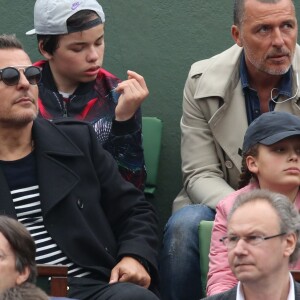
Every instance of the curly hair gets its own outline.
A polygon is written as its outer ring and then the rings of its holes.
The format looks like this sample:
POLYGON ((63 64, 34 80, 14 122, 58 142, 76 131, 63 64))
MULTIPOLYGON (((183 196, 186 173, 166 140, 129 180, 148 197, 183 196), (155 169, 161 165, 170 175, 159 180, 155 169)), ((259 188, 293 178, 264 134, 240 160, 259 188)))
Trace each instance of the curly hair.
POLYGON ((247 185, 253 178, 253 180, 257 180, 257 179, 256 175, 250 172, 247 165, 246 160, 248 156, 250 156, 257 157, 258 155, 259 144, 255 144, 257 145, 252 146, 247 152, 243 154, 241 170, 240 178, 239 180, 238 187, 239 189, 242 188, 247 185))

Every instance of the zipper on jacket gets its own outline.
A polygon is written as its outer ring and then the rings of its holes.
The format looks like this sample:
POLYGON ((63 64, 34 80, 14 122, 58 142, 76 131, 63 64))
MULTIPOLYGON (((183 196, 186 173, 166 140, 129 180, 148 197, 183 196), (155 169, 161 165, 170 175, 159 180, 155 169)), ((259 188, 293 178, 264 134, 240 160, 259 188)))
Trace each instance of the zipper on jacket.
POLYGON ((67 105, 66 101, 63 100, 63 117, 68 117, 67 105))

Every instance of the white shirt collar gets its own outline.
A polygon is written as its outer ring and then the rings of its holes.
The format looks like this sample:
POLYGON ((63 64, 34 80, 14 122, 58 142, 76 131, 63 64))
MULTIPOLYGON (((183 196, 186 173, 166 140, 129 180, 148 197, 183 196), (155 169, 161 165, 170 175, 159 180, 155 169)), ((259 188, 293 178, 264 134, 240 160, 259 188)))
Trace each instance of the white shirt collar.
MULTIPOLYGON (((295 300, 295 296, 294 281, 292 276, 290 272, 289 274, 290 282, 290 286, 289 293, 287 299, 288 300, 295 300)), ((239 280, 237 287, 237 289, 236 300, 245 300, 242 288, 241 282, 239 280)))
POLYGON ((292 275, 290 274, 292 273, 289 273, 290 281, 290 288, 287 300, 295 300, 295 293, 294 280, 292 275))
POLYGON ((241 283, 239 280, 237 287, 237 289, 236 300, 245 300, 244 297, 244 296, 241 283))
POLYGON ((65 92, 59 91, 59 94, 61 94, 63 98, 68 99, 70 97, 71 93, 67 93, 65 92))

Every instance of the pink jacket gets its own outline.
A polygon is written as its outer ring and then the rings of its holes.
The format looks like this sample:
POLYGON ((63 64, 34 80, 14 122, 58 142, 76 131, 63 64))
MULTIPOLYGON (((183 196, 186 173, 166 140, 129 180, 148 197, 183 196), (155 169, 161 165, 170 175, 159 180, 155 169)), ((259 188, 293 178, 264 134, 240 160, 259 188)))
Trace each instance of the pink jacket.
MULTIPOLYGON (((207 295, 213 295, 230 289, 237 284, 237 280, 234 276, 229 266, 227 254, 227 249, 219 239, 226 235, 227 231, 227 216, 237 196, 243 193, 248 192, 254 189, 260 187, 255 183, 251 183, 246 186, 232 193, 222 200, 219 203, 216 208, 216 214, 212 234, 209 258, 209 268, 207 286, 207 295)), ((296 207, 300 210, 300 192, 298 192, 295 202, 296 207)), ((291 267, 291 269, 298 270, 300 269, 300 260, 296 264, 291 267)))

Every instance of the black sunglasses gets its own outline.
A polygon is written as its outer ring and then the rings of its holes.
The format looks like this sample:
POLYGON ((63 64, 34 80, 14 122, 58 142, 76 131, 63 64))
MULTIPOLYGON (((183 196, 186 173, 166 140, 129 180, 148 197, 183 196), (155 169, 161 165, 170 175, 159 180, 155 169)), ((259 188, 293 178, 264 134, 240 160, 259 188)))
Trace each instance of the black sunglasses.
POLYGON ((41 79, 41 69, 37 67, 33 66, 28 66, 30 67, 8 67, 1 69, 0 70, 0 80, 2 80, 6 85, 11 86, 16 85, 19 83, 20 77, 20 71, 18 70, 23 70, 25 76, 28 81, 31 85, 36 85, 41 79))

